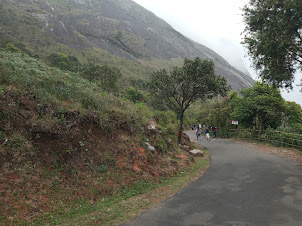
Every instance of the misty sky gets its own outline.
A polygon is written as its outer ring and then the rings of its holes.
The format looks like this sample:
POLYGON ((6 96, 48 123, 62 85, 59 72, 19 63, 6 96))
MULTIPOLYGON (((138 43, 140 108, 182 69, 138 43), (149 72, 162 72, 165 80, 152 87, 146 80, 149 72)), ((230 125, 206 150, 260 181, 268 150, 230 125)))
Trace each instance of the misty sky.
MULTIPOLYGON (((246 56, 246 52, 244 48, 240 43, 243 37, 241 34, 244 29, 241 9, 249 0, 133 0, 166 21, 178 31, 190 38, 212 49, 223 57, 232 65, 244 72, 248 72, 256 81, 258 76, 255 71, 251 68, 251 64, 246 56)), ((289 101, 294 101, 298 103, 302 106, 302 94, 299 90, 299 87, 294 86, 294 91, 289 93, 283 90, 282 94, 285 99, 289 101)), ((302 74, 298 74, 295 83, 298 84, 302 77, 302 74)))

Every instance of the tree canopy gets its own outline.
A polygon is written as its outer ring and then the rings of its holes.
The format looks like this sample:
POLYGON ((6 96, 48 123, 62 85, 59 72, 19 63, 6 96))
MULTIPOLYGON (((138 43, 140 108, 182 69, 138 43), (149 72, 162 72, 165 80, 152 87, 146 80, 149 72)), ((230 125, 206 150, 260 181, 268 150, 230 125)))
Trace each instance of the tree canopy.
POLYGON ((112 92, 116 92, 118 90, 117 83, 118 79, 122 77, 121 73, 118 68, 111 67, 107 65, 98 65, 93 63, 89 63, 85 65, 84 65, 82 69, 81 70, 81 76, 89 80, 90 82, 95 81, 99 82, 102 88, 106 91, 112 92))
POLYGON ((254 66, 260 73, 260 75, 263 79, 271 84, 275 84, 281 87, 292 88, 292 83, 294 79, 294 74, 302 65, 302 0, 250 0, 248 5, 243 8, 243 15, 246 26, 244 32, 244 39, 243 43, 246 45, 249 54, 252 58, 254 66))
POLYGON ((209 60, 202 60, 198 57, 193 60, 185 59, 183 67, 175 67, 168 71, 164 69, 154 72, 151 76, 149 85, 151 93, 151 95, 155 96, 157 100, 168 103, 171 109, 175 111, 178 115, 180 120, 178 142, 181 143, 181 137, 183 129, 183 121, 184 113, 190 105, 198 99, 204 100, 220 94, 225 96, 228 89, 226 79, 216 75, 214 69, 214 63, 209 60))
POLYGON ((267 84, 257 82, 254 87, 243 90, 240 92, 244 95, 240 99, 235 91, 230 97, 230 103, 233 108, 233 111, 231 115, 233 119, 239 120, 239 123, 247 127, 255 127, 259 129, 265 129, 268 127, 276 128, 281 125, 283 115, 285 111, 285 101, 282 97, 277 87, 271 86, 267 84))

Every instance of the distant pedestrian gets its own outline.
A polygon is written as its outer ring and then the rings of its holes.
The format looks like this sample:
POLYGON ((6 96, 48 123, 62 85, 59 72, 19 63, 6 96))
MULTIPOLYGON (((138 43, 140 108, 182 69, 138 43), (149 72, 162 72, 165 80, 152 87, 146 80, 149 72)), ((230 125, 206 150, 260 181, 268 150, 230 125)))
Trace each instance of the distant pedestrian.
POLYGON ((213 133, 213 140, 217 139, 216 138, 216 135, 217 127, 213 126, 212 125, 211 129, 213 133))
POLYGON ((209 130, 207 127, 205 132, 207 141, 210 141, 210 137, 209 130))
POLYGON ((201 140, 201 131, 199 127, 196 129, 196 134, 197 142, 200 137, 200 142, 201 140))

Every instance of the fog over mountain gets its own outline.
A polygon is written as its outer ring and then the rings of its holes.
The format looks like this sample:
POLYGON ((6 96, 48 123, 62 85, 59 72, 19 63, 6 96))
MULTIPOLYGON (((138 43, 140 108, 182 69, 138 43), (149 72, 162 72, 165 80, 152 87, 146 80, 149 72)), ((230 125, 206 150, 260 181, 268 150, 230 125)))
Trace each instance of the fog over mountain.
MULTIPOLYGON (((244 30, 244 26, 241 8, 248 3, 248 0, 231 0, 227 1, 223 0, 211 0, 213 1, 201 0, 198 1, 194 0, 167 0, 163 1, 159 0, 133 0, 143 6, 165 20, 181 33, 194 40, 205 45, 215 51, 223 57, 233 66, 239 70, 247 74, 247 70, 254 80, 259 80, 257 73, 252 67, 246 51, 241 43, 242 39, 242 33, 244 30)), ((283 97, 288 101, 294 101, 302 106, 302 94, 300 91, 301 87, 297 86, 301 83, 302 73, 296 73, 293 91, 284 90, 281 92, 283 97)))
POLYGON ((233 89, 238 91, 251 86, 255 82, 250 76, 240 71, 232 66, 223 58, 212 50, 201 44, 188 38, 176 30, 162 19, 131 0, 64 0, 60 1, 52 0, 2 0, 3 7, 9 7, 13 14, 6 16, 22 15, 22 18, 15 18, 13 23, 8 26, 4 23, 5 19, 2 20, 0 36, 13 39, 17 42, 21 42, 28 46, 38 48, 46 44, 40 38, 45 34, 51 38, 48 43, 50 49, 54 42, 77 51, 83 51, 89 49, 101 49, 115 55, 129 59, 138 63, 149 61, 154 61, 155 59, 169 61, 176 58, 192 58, 199 57, 203 59, 210 59, 214 61, 216 68, 216 73, 226 78, 233 89), (36 34, 31 37, 24 37, 23 32, 19 25, 25 23, 33 29, 39 27, 41 34, 36 34), (30 18, 23 23, 24 18, 30 18))

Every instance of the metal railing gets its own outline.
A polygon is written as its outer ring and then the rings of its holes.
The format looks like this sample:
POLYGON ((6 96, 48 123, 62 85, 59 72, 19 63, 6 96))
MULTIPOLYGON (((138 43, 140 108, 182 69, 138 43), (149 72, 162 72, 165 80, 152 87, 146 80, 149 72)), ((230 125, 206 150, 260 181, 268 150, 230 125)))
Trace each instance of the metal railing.
POLYGON ((282 131, 264 130, 242 129, 227 129, 229 130, 221 131, 219 135, 222 137, 235 138, 243 138, 261 141, 263 142, 270 143, 276 146, 289 147, 298 149, 302 151, 302 134, 284 132, 282 131))

